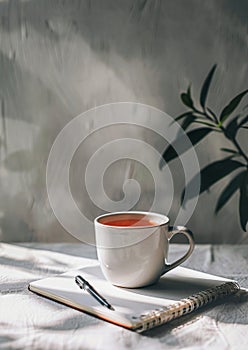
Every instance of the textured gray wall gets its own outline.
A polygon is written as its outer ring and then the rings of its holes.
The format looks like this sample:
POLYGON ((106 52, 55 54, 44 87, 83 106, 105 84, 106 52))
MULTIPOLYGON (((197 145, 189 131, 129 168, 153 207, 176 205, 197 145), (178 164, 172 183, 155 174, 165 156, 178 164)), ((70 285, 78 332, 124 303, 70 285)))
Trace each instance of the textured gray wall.
MULTIPOLYGON (((179 100, 179 94, 191 81, 196 95, 206 74, 215 62, 219 65, 209 98, 210 105, 218 110, 236 94, 247 88, 248 61, 247 56, 247 1, 224 0, 214 1, 181 0, 127 1, 114 0, 84 1, 39 1, 0 1, 0 85, 1 141, 0 196, 0 239, 7 241, 27 241, 34 240, 49 241, 74 240, 59 225, 50 208, 46 192, 45 179, 46 163, 50 148, 59 131, 75 116, 92 107, 111 102, 130 101, 143 103, 154 106, 175 116, 184 110, 179 100)), ((198 242, 236 242, 247 238, 238 225, 237 198, 233 198, 225 209, 215 218, 213 208, 221 188, 218 183, 210 193, 202 195, 194 214, 188 224, 194 232, 198 242)), ((219 147, 224 145, 219 138, 211 137, 196 148, 201 166, 222 156, 219 147)), ((121 185, 129 166, 125 161, 113 166, 106 191, 114 198, 119 199, 121 185)), ((123 130, 96 135, 87 141, 76 156, 83 161, 79 167, 75 166, 75 174, 82 171, 82 165, 101 140, 126 134, 123 130)), ((80 207, 92 218, 101 212, 90 204, 84 189, 80 195, 81 184, 73 185, 80 207)), ((141 183, 143 194, 138 209, 149 209, 152 182, 149 173, 141 183)), ((163 145, 156 141, 154 136, 138 130, 127 130, 128 134, 139 135, 152 141, 161 151, 163 145)), ((132 171, 133 177, 139 177, 139 165, 135 165, 132 171)), ((180 194, 182 184, 178 184, 176 199, 180 194)), ((159 203, 158 208, 163 213, 163 203, 159 203)), ((242 137, 246 141, 244 133, 242 137)))

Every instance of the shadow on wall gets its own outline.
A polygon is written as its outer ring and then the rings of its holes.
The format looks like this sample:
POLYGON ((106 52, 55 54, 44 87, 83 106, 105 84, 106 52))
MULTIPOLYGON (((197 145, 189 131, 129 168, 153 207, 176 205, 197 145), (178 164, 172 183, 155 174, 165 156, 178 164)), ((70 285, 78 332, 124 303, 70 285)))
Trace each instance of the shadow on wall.
MULTIPOLYGON (((185 6, 184 2, 157 1, 107 1, 103 2, 85 1, 47 1, 0 2, 0 26, 2 34, 0 53, 0 70, 2 82, 0 86, 1 114, 1 166, 0 179, 2 184, 0 209, 1 219, 1 239, 7 241, 35 240, 50 241, 73 240, 56 221, 48 201, 45 183, 46 162, 53 141, 64 125, 81 112, 104 103, 120 101, 131 101, 149 104, 174 115, 180 114, 179 93, 190 81, 194 81, 197 90, 210 66, 215 62, 220 62, 220 78, 229 88, 221 91, 213 84, 213 92, 209 97, 215 105, 223 104, 229 97, 245 88, 247 71, 246 52, 246 23, 244 15, 248 10, 246 1, 211 1, 201 4, 195 0, 189 0, 185 6)), ((189 224, 196 233, 196 239, 200 242, 238 242, 244 234, 237 229, 239 220, 229 214, 233 212, 232 204, 218 219, 213 216, 212 205, 218 195, 214 192, 202 198, 189 224), (226 228, 227 217, 232 220, 226 228)), ((117 135, 107 130, 104 134, 93 135, 82 145, 75 156, 77 162, 72 172, 72 191, 80 208, 92 219, 102 211, 91 203, 84 187, 81 193, 82 167, 95 149, 95 145, 107 139, 114 139, 117 135)), ((140 164, 129 171, 130 163, 123 161, 114 165, 106 181, 106 191, 111 198, 118 201, 121 197, 123 180, 129 176, 140 178, 140 164)), ((145 139, 161 151, 164 145, 157 136, 144 130, 128 129, 118 130, 118 137, 129 136, 145 139)), ((148 209, 154 191, 151 176, 147 173, 141 181, 141 186, 144 190, 138 209, 148 209)), ((197 149, 202 164, 209 162, 209 157, 217 158, 216 144, 220 141, 216 138, 197 149)), ((178 205, 183 180, 178 177, 176 163, 172 169, 177 186, 175 211, 178 205)), ((92 126, 86 125, 90 134, 92 126)), ((160 207, 163 213, 163 202, 160 207)))
POLYGON ((2 104, 2 134, 1 153, 2 163, 0 176, 2 185, 0 209, 1 215, 1 239, 7 241, 30 241, 36 237, 34 230, 40 227, 41 231, 44 223, 54 222, 54 217, 48 202, 45 187, 45 171, 47 159, 51 145, 58 131, 63 125, 63 119, 68 118, 69 112, 53 91, 43 84, 41 80, 20 66, 0 52, 1 66, 0 68, 4 83, 1 88, 2 104), (64 117, 61 121, 58 117, 54 124, 49 122, 50 115, 64 117), (52 100, 52 104, 46 102, 52 100))

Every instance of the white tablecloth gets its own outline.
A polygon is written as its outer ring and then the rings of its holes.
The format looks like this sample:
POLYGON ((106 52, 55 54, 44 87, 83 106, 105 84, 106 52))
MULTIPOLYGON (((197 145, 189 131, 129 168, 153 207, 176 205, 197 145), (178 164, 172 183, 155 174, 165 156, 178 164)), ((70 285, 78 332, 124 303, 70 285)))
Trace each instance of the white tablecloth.
MULTIPOLYGON (((64 272, 70 269, 87 265, 94 263, 96 256, 95 247, 79 244, 50 244, 29 243, 25 244, 0 244, 0 349, 95 349, 193 349, 248 349, 248 292, 241 292, 214 306, 210 306, 143 334, 138 334, 106 322, 34 294, 27 289, 28 283, 33 280, 64 272)), ((221 246, 199 245, 185 265, 199 270, 235 279, 244 287, 248 288, 248 246, 221 246)), ((173 258, 187 248, 183 245, 174 245, 171 255, 173 258)))

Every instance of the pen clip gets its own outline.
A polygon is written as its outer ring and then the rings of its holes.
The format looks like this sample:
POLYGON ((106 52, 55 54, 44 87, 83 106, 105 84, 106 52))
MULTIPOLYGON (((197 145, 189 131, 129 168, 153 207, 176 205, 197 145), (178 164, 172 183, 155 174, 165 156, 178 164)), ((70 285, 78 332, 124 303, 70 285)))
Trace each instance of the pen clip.
POLYGON ((80 289, 84 289, 85 291, 85 282, 86 282, 82 277, 78 275, 78 276, 75 277, 75 281, 79 287, 80 289))

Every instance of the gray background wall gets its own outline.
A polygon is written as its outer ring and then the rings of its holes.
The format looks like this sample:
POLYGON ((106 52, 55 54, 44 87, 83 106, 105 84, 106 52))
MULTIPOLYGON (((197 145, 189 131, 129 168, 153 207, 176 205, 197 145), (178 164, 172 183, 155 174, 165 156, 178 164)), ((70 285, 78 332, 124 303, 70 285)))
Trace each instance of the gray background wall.
MULTIPOLYGON (((217 62, 218 68, 209 97, 209 104, 216 110, 223 106, 236 94, 247 88, 248 61, 247 56, 247 21, 248 1, 223 0, 215 1, 180 0, 128 1, 113 0, 97 1, 31 1, 0 1, 0 111, 1 115, 0 222, 0 239, 6 241, 28 241, 33 240, 50 241, 73 240, 63 229, 54 217, 47 198, 45 182, 46 163, 50 148, 59 131, 74 117, 92 107, 111 102, 128 101, 144 103, 158 108, 175 117, 184 110, 178 95, 192 82, 195 95, 199 93, 202 82, 212 65, 217 62)), ((238 242, 247 240, 247 235, 239 228, 236 197, 215 217, 212 211, 222 187, 218 183, 211 192, 201 196, 196 209, 188 225, 194 232, 198 242, 238 242)), ((219 137, 211 136, 196 148, 201 166, 223 156, 218 147, 226 145, 219 137)), ((106 182, 106 190, 112 198, 118 199, 121 195, 121 186, 129 165, 124 161, 114 165, 108 175, 110 180, 106 182)), ((74 175, 79 171, 95 146, 108 137, 116 138, 116 131, 95 135, 84 144, 79 151, 78 160, 83 163, 75 169, 74 175)), ((82 209, 92 218, 102 211, 91 205, 84 190, 77 182, 72 185, 82 209)), ((141 183, 143 194, 137 209, 148 209, 152 192, 150 175, 146 174, 141 183)), ((164 145, 143 130, 118 130, 117 136, 130 135, 150 140, 162 151, 164 145)), ((172 169, 178 182, 175 209, 182 187, 182 181, 176 175, 177 163, 173 162, 172 169)), ((139 178, 140 164, 135 164, 131 176, 139 178)), ((244 133, 240 136, 242 142, 248 144, 244 133)), ((160 211, 163 212, 163 203, 159 203, 160 211)), ((176 215, 172 209, 172 219, 176 215)))

